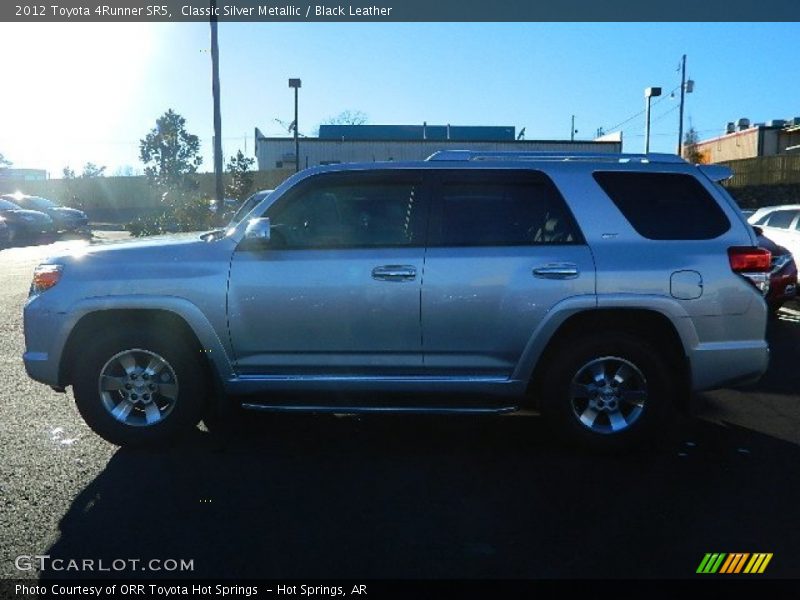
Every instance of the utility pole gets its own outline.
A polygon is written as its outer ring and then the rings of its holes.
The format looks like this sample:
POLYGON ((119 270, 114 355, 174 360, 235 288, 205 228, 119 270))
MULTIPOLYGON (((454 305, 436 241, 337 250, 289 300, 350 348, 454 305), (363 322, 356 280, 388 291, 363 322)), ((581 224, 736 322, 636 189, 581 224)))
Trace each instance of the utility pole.
POLYGON ((681 77, 680 102, 679 115, 679 126, 677 148, 677 155, 682 157, 683 137, 684 106, 686 87, 686 55, 682 54, 681 71, 681 77))
POLYGON ((289 87, 294 89, 294 110, 295 114, 294 125, 295 159, 296 167, 296 172, 299 172, 300 168, 299 143, 298 102, 298 91, 302 84, 300 78, 289 78, 289 87))
POLYGON ((575 131, 575 115, 571 115, 571 135, 570 140, 574 142, 575 131))
POLYGON ((212 77, 213 111, 214 141, 214 155, 215 189, 217 204, 221 211, 224 201, 224 184, 223 186, 221 119, 220 92, 219 67, 219 52, 217 26, 216 9, 216 0, 210 0, 211 15, 210 17, 211 39, 212 77))

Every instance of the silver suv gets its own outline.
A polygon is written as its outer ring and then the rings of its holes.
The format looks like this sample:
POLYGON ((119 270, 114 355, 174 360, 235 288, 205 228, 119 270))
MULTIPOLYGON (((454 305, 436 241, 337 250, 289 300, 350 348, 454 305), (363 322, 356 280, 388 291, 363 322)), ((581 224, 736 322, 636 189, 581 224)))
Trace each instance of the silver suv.
POLYGON ((731 175, 726 167, 691 165, 672 155, 609 155, 447 152, 422 162, 336 165, 305 170, 286 181, 254 208, 245 220, 225 231, 94 247, 86 253, 52 258, 37 268, 25 312, 25 366, 31 377, 61 391, 71 384, 80 413, 97 433, 117 445, 161 442, 232 406, 255 410, 351 413, 363 412, 502 413, 524 409, 538 409, 571 438, 601 446, 625 445, 656 433, 673 408, 685 405, 693 391, 758 380, 767 367, 765 288, 771 260, 729 195, 716 182, 731 175))

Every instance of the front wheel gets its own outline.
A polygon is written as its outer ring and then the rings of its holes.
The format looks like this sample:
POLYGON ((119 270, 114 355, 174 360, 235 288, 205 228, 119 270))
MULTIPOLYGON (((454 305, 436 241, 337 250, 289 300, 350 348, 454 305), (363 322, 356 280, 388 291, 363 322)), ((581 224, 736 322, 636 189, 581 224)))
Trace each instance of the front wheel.
POLYGON ((198 357, 182 339, 145 329, 104 336, 91 345, 74 368, 73 388, 78 409, 89 426, 104 439, 118 445, 155 445, 173 439, 197 425, 202 415, 205 404, 206 382, 198 357))
POLYGON ((564 346, 556 353, 545 377, 541 405, 543 412, 555 422, 571 441, 600 448, 618 449, 651 439, 667 428, 676 390, 675 379, 661 353, 650 343, 625 334, 608 333, 589 338, 582 338, 564 346))

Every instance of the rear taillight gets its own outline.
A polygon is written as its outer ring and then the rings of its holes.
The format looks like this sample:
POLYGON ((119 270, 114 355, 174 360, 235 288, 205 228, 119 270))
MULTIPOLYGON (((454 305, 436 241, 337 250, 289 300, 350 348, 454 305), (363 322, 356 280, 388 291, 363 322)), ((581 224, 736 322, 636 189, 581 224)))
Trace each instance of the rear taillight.
POLYGON ((34 271, 33 279, 30 290, 30 295, 34 295, 39 294, 53 287, 60 281, 63 269, 63 265, 44 264, 36 267, 34 271))
POLYGON ((766 295, 769 290, 769 273, 771 270, 771 254, 768 250, 758 247, 732 247, 728 249, 729 262, 732 271, 739 274, 747 279, 761 292, 766 295))
POLYGON ((731 268, 734 272, 740 273, 749 272, 769 272, 771 268, 771 254, 768 250, 758 247, 730 247, 728 251, 729 260, 731 268))

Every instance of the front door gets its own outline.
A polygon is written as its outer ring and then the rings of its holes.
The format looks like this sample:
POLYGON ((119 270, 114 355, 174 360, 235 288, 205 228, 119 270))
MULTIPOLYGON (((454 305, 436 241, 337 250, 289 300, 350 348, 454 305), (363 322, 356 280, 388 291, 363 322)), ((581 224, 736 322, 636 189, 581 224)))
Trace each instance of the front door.
POLYGON ((424 237, 427 215, 419 172, 391 170, 364 172, 331 173, 314 176, 294 187, 270 206, 266 214, 272 221, 272 235, 269 247, 256 250, 238 249, 232 259, 228 299, 229 329, 240 375, 329 375, 412 374, 421 368, 420 294, 423 271, 424 237))

